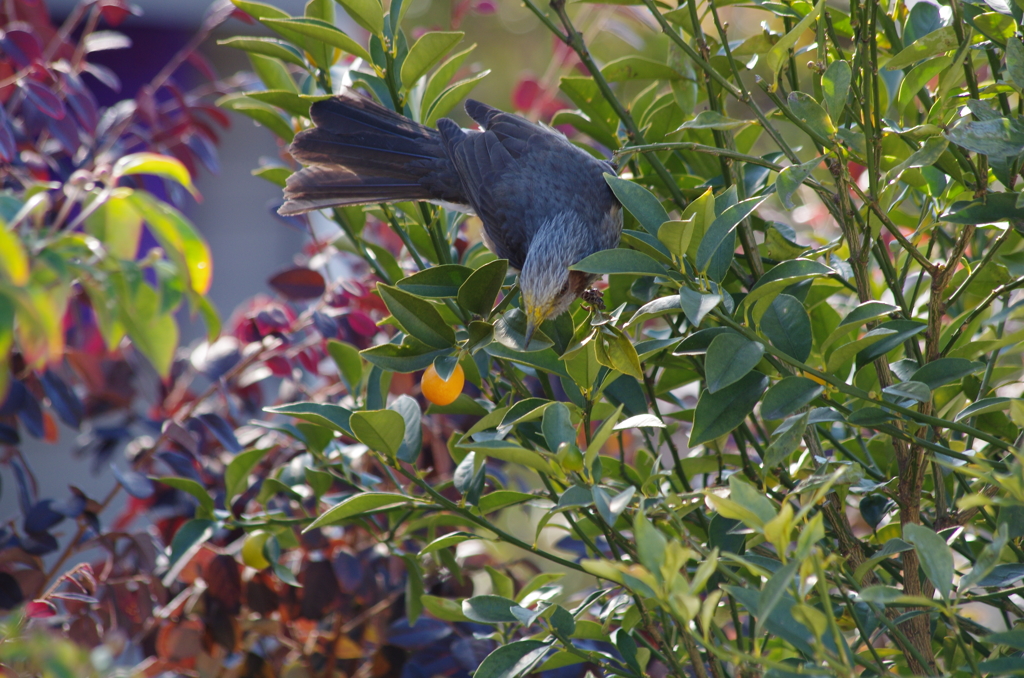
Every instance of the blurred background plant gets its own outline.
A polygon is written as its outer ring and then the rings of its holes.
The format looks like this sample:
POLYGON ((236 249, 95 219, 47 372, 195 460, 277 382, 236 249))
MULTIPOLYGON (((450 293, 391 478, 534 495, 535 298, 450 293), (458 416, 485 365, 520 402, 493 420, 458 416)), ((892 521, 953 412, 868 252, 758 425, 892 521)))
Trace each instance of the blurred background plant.
MULTIPOLYGON (((69 152, 55 132, 23 138, 25 102, 65 100, 72 88, 18 85, 6 104, 16 170, 42 156, 48 175, 12 171, 5 198, 28 205, 7 216, 3 296, 12 298, 11 379, 3 409, 6 463, 14 470, 22 515, 10 521, 0 557, 0 605, 25 609, 15 628, 62 633, 89 650, 94 671, 133 666, 143 674, 415 676, 619 676, 986 675, 1021 671, 1021 553, 1020 374, 1023 198, 1015 191, 1024 144, 1019 118, 1024 62, 1020 8, 999 4, 759 3, 526 4, 512 22, 504 3, 314 0, 292 8, 235 0, 215 7, 195 40, 135 102, 110 108, 129 121, 111 143, 69 152), (301 254, 220 328, 207 302, 210 257, 180 210, 204 157, 188 139, 222 122, 207 95, 276 135, 279 153, 253 172, 279 189, 295 167, 284 150, 316 99, 350 86, 417 120, 465 119, 458 105, 471 91, 557 127, 594 154, 617 157, 623 177, 607 179, 628 212, 622 248, 589 257, 578 268, 606 276, 605 312, 577 303, 524 348, 514 275, 481 245, 476 218, 414 204, 349 208, 288 220, 308 237, 301 254), (98 459, 128 458, 111 469, 119 485, 107 499, 38 497, 18 436, 46 437, 56 418, 85 427, 84 447, 98 459), (220 43, 248 54, 252 73, 219 84, 192 49, 230 14, 249 21, 259 36, 230 36, 220 43), (179 350, 174 310, 190 305, 207 318, 209 336, 179 350), (531 29, 532 51, 506 35, 514 59, 493 56, 494 16, 510 31, 531 29), (169 83, 187 60, 206 80, 188 96, 169 83), (117 519, 101 525, 95 515, 121 491, 131 498, 117 519), (449 400, 437 381, 459 371, 463 393, 449 400), (56 314, 37 330, 38 304, 56 314), (174 133, 151 132, 162 118, 174 133)), ((66 651, 84 673, 85 657, 16 634, 0 647, 6 666, 27 672, 66 651)), ((92 35, 110 2, 86 3, 63 36, 92 35)), ((43 70, 75 72, 39 39, 43 70)))

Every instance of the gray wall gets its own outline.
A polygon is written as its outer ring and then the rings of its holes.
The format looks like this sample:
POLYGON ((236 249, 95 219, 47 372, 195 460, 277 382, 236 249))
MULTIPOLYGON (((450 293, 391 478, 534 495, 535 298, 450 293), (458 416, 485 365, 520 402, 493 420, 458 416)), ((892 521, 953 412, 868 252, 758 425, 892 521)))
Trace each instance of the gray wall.
MULTIPOLYGON (((274 218, 266 207, 268 201, 280 196, 280 189, 250 174, 263 156, 277 158, 280 150, 272 135, 246 117, 232 114, 232 127, 222 135, 219 153, 221 171, 218 177, 203 171, 196 182, 204 200, 185 211, 210 243, 214 262, 214 276, 210 296, 226 322, 235 307, 255 294, 270 292, 264 281, 273 273, 288 265, 301 247, 304 236, 274 218)), ((69 483, 75 485, 97 500, 102 499, 116 482, 108 471, 95 475, 91 472, 91 460, 77 458, 72 454, 76 432, 61 426, 59 445, 49 445, 26 437, 22 450, 35 475, 40 496, 61 499, 67 496, 69 483)), ((197 25, 210 0, 135 0, 147 13, 136 22, 178 28, 197 25)), ((212 41, 205 51, 220 75, 225 76, 247 67, 247 62, 239 51, 215 46, 212 41)), ((0 474, 0 519, 5 521, 20 512, 14 478, 9 468, 1 466, 0 474)), ((182 343, 191 342, 204 334, 201 323, 182 325, 182 343)), ((74 4, 74 0, 51 0, 49 5, 57 16, 74 4)), ((295 11, 302 9, 300 0, 272 0, 280 7, 295 11)), ((124 493, 103 519, 107 524, 123 505, 124 493)), ((229 31, 243 32, 238 22, 230 22, 229 31)), ((64 533, 73 533, 72 526, 64 525, 64 533)), ((114 457, 123 465, 123 456, 119 454, 114 457)))

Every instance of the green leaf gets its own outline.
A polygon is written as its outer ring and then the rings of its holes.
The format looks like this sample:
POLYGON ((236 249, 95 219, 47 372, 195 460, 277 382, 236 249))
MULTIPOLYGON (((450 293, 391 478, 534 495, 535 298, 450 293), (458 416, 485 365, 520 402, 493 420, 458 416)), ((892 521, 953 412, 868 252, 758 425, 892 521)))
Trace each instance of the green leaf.
POLYGON ((422 595, 421 600, 425 609, 433 616, 444 621, 457 622, 467 622, 471 621, 462 613, 462 608, 460 603, 454 600, 427 595, 422 595))
MULTIPOLYGON (((291 74, 282 62, 275 58, 249 53, 249 59, 254 71, 268 90, 279 90, 297 95, 299 90, 291 74)), ((305 109, 298 114, 308 118, 309 103, 305 103, 305 109)), ((271 101, 267 101, 262 98, 253 96, 252 98, 274 105, 278 105, 271 101)), ((288 109, 283 106, 277 106, 280 108, 288 109)))
POLYGON ((475 88, 479 81, 488 75, 492 71, 484 70, 477 74, 453 84, 443 91, 436 101, 432 103, 428 113, 423 122, 427 127, 434 127, 439 119, 451 111, 456 104, 461 101, 475 88))
POLYGON ((670 218, 658 199, 651 191, 636 183, 605 173, 604 178, 623 207, 634 216, 645 230, 657 237, 662 224, 670 218))
POLYGON ((377 290, 391 313, 407 333, 434 348, 449 348, 455 344, 455 335, 453 330, 443 319, 439 312, 428 302, 398 288, 378 283, 377 290))
POLYGON ((445 32, 436 31, 423 34, 412 46, 402 65, 401 72, 401 82, 405 88, 411 88, 428 70, 441 61, 448 52, 463 39, 465 34, 461 32, 445 32))
POLYGON ((170 585, 169 578, 172 583, 183 566, 199 551, 199 547, 211 538, 215 532, 216 524, 213 520, 205 519, 190 519, 179 527, 171 541, 168 563, 168 572, 164 580, 166 585, 170 585))
POLYGON ((268 412, 290 416, 318 425, 326 427, 338 432, 352 435, 350 424, 351 411, 339 405, 320 403, 307 402, 303 403, 294 403, 275 407, 265 408, 268 412))
POLYGON ((893 330, 894 334, 861 350, 857 355, 857 365, 863 365, 898 347, 905 341, 923 332, 927 327, 925 323, 916 321, 900 320, 889 321, 880 325, 877 329, 893 330))
POLYGON ((783 419, 811 402, 823 392, 824 386, 808 378, 797 376, 790 376, 783 379, 768 389, 762 401, 761 414, 765 419, 772 420, 783 419))
POLYGON ((492 342, 483 349, 487 354, 495 358, 504 359, 565 377, 569 377, 565 364, 551 348, 540 351, 525 352, 509 348, 497 342, 492 342))
POLYGON ((859 338, 838 347, 827 357, 827 371, 831 373, 837 372, 839 368, 850 360, 865 348, 897 333, 893 329, 877 328, 859 338))
POLYGON ((7 228, 5 223, 0 218, 0 271, 9 282, 16 286, 23 286, 28 283, 30 266, 27 253, 19 237, 14 231, 7 228))
POLYGON ((883 389, 883 394, 891 396, 891 400, 909 399, 919 402, 929 402, 931 399, 931 392, 928 386, 920 382, 910 381, 905 381, 893 385, 883 389))
POLYGON ((704 317, 714 309, 721 301, 721 296, 717 294, 703 294, 682 286, 679 293, 679 302, 685 316, 692 327, 697 328, 701 323, 704 317))
POLYGON ((335 524, 368 513, 398 506, 405 506, 412 503, 410 498, 400 494, 371 492, 362 492, 347 498, 322 514, 302 531, 306 532, 321 527, 335 524))
POLYGON ((225 469, 225 491, 226 497, 225 504, 230 504, 231 500, 248 488, 248 479, 252 470, 267 453, 269 448, 264 449, 254 449, 241 452, 234 457, 225 469))
POLYGON ((848 62, 841 60, 836 60, 831 63, 822 76, 821 84, 823 95, 823 103, 832 121, 840 121, 846 103, 848 99, 852 78, 852 70, 848 62))
POLYGON ((797 42, 803 34, 819 16, 825 4, 825 0, 819 0, 812 10, 800 20, 794 28, 779 39, 766 55, 766 63, 777 81, 779 71, 789 58, 789 51, 796 47, 797 42))
POLYGON ((585 452, 585 467, 589 469, 591 468, 601 449, 612 435, 621 415, 623 409, 623 405, 619 405, 613 414, 606 418, 593 436, 585 452))
POLYGON ((288 13, 276 7, 264 3, 247 0, 231 0, 233 4, 247 14, 257 19, 272 18, 289 18, 288 13))
POLYGON ((783 463, 800 445, 809 419, 809 413, 805 412, 796 418, 793 424, 782 433, 767 447, 762 463, 765 470, 772 469, 783 463))
POLYGON ((383 9, 379 0, 336 0, 353 20, 372 34, 379 37, 383 35, 384 25, 383 9))
POLYGON ((309 117, 309 109, 312 102, 308 99, 303 98, 296 93, 278 89, 259 92, 253 92, 248 95, 252 98, 270 104, 294 116, 309 117))
POLYGON ((634 80, 651 80, 668 81, 681 79, 683 75, 667 64, 640 56, 630 55, 611 61, 601 69, 601 73, 608 82, 622 82, 634 80))
POLYGON ((421 599, 424 593, 424 582, 423 573, 417 557, 411 553, 401 556, 405 563, 406 577, 405 597, 406 619, 407 623, 410 628, 414 627, 422 612, 424 607, 421 599))
POLYGON ((401 415, 404 422, 404 431, 401 444, 395 455, 401 461, 414 464, 418 458, 423 446, 422 441, 422 413, 416 400, 407 395, 403 394, 393 401, 388 409, 401 415))
POLYGON ((498 490, 482 497, 477 507, 483 516, 484 515, 510 506, 520 504, 537 498, 534 495, 526 493, 509 490, 498 490))
POLYGON ((943 538, 927 527, 912 523, 903 526, 903 538, 908 542, 913 544, 919 555, 924 572, 942 595, 947 601, 952 588, 954 573, 954 561, 952 551, 943 538))
POLYGON ((641 564, 661 581, 661 566, 665 558, 665 552, 667 545, 667 539, 648 519, 642 511, 638 511, 634 519, 633 532, 637 548, 637 555, 641 564))
POLYGON ((148 152, 142 152, 127 155, 120 158, 116 161, 112 169, 112 177, 115 182, 122 176, 145 174, 163 177, 172 180, 185 188, 194 196, 198 195, 189 172, 183 163, 174 157, 148 152))
POLYGON ((768 385, 768 377, 758 372, 750 372, 737 382, 715 393, 711 393, 705 390, 701 395, 695 410, 689 443, 691 447, 713 440, 729 433, 739 425, 751 412, 768 385))
POLYGON ((450 349, 433 349, 412 337, 406 337, 402 344, 398 345, 390 343, 378 345, 362 351, 360 355, 370 363, 386 371, 409 373, 420 371, 427 368, 438 356, 450 354, 450 349))
POLYGON ((801 258, 783 262, 774 267, 760 278, 742 302, 744 306, 755 306, 752 314, 755 320, 759 322, 761 318, 777 295, 790 286, 801 281, 834 273, 833 269, 818 262, 801 258))
MULTIPOLYGON (((146 316, 138 314, 138 309, 132 309, 126 306, 120 309, 120 321, 125 327, 136 348, 147 358, 162 377, 167 377, 170 372, 178 342, 179 330, 172 314, 154 314, 146 316)), ((156 292, 149 291, 148 296, 156 297, 156 292)))
POLYGON ((1013 37, 1007 41, 1006 48, 1006 75, 1010 81, 1019 90, 1024 89, 1024 44, 1019 38, 1013 37))
POLYGON ((763 344, 751 341, 736 333, 724 333, 714 338, 708 348, 705 359, 705 374, 708 393, 715 393, 739 380, 750 372, 762 359, 764 352, 763 344))
POLYGON ((707 129, 723 131, 736 129, 750 124, 754 121, 748 120, 742 120, 730 118, 714 110, 705 110, 696 115, 693 119, 682 124, 678 129, 707 129))
POLYGON ((451 547, 468 540, 481 539, 478 535, 459 531, 446 534, 435 539, 419 551, 419 557, 442 549, 451 547))
POLYGON ((372 63, 372 58, 365 48, 335 26, 320 19, 306 18, 293 18, 289 19, 263 19, 262 23, 289 39, 293 33, 310 38, 372 63))
POLYGON ((953 205, 950 212, 941 215, 938 219, 954 224, 986 224, 1024 218, 1024 208, 1019 208, 1015 205, 1019 195, 1015 193, 987 193, 982 200, 967 202, 958 202, 953 205))
POLYGON ((802 303, 794 297, 784 293, 778 295, 771 303, 759 320, 759 329, 771 342, 774 346, 787 355, 801 362, 806 361, 810 354, 813 341, 811 321, 802 303))
POLYGON ((677 220, 666 221, 662 224, 658 232, 658 239, 679 262, 685 257, 695 232, 694 218, 683 221, 677 220))
POLYGON ((514 623, 519 621, 517 616, 513 612, 514 608, 523 609, 512 600, 496 595, 481 595, 464 600, 462 604, 462 613, 471 620, 482 623, 496 623, 509 622, 514 623))
POLYGON ((989 634, 982 637, 983 641, 989 644, 1004 645, 1017 650, 1024 650, 1024 629, 1017 628, 1007 631, 989 634))
POLYGON ((576 440, 577 434, 576 429, 572 426, 570 412, 568 408, 564 403, 558 402, 545 409, 543 415, 541 429, 549 450, 556 453, 561 443, 572 443, 576 440))
POLYGON ((648 255, 635 250, 623 249, 609 249, 593 253, 574 265, 570 266, 570 270, 596 274, 625 274, 667 276, 667 269, 660 263, 648 255))
POLYGON ((391 410, 372 410, 352 413, 349 422, 354 436, 371 449, 392 458, 396 456, 404 441, 406 422, 404 417, 401 413, 391 410))
POLYGON ((473 678, 518 678, 531 670, 534 665, 542 659, 550 647, 549 643, 533 640, 521 640, 499 647, 485 658, 473 674, 473 678))
POLYGON ((251 54, 255 54, 281 60, 305 69, 306 65, 301 53, 293 47, 277 39, 261 37, 233 37, 216 42, 219 46, 227 46, 245 51, 251 54))
POLYGON ((425 269, 409 276, 397 282, 397 287, 411 294, 418 296, 437 298, 456 297, 461 287, 469 278, 474 271, 468 267, 454 264, 446 264, 425 269))
POLYGON ((596 340, 596 355, 598 362, 605 366, 631 376, 639 380, 643 380, 643 373, 639 358, 628 336, 621 330, 611 325, 606 325, 599 328, 596 340))
POLYGON ((536 575, 527 582, 520 590, 516 597, 516 602, 521 603, 527 596, 545 586, 564 577, 565 572, 556 572, 542 573, 536 575))
POLYGON ((286 142, 290 143, 294 137, 294 131, 289 124, 273 106, 241 94, 229 94, 215 101, 217 106, 238 112, 249 117, 261 125, 268 128, 272 133, 286 142))
POLYGON ((605 522, 610 526, 614 526, 619 517, 628 506, 636 491, 635 487, 629 486, 624 490, 613 497, 608 497, 607 493, 599 485, 594 485, 591 489, 595 507, 605 522))
POLYGON ((710 225, 705 232, 698 249, 696 259, 696 268, 702 272, 706 272, 720 248, 733 242, 732 236, 738 224, 752 214, 755 209, 768 197, 763 195, 738 202, 724 210, 710 225))
POLYGON ((507 260, 497 259, 485 264, 471 273, 467 279, 460 287, 457 293, 457 299, 460 306, 474 314, 487 317, 492 310, 494 302, 504 283, 507 271, 507 260))
POLYGON ((427 114, 444 91, 465 60, 475 48, 476 43, 468 48, 452 56, 442 63, 428 79, 423 93, 421 107, 421 118, 426 118, 427 114))
POLYGON ((791 210, 795 207, 792 201, 792 197, 800 186, 821 163, 821 158, 817 157, 805 163, 784 168, 779 174, 775 183, 776 191, 785 209, 791 210))
POLYGON ((913 67, 906 75, 901 83, 897 98, 898 110, 902 113, 909 113, 919 92, 934 78, 950 66, 953 61, 951 57, 943 56, 928 60, 913 67))
POLYGON ((905 48, 885 64, 886 70, 901 70, 921 60, 953 50, 958 46, 959 42, 953 26, 946 26, 930 33, 920 38, 905 48))
POLYGON ((742 475, 733 474, 729 477, 730 497, 733 501, 743 506, 754 514, 762 525, 775 518, 777 512, 773 503, 753 485, 748 481, 742 478, 742 475))
POLYGON ((198 294, 203 295, 209 290, 212 278, 212 258, 209 247, 192 225, 179 211, 144 191, 134 191, 129 198, 150 227, 150 230, 171 258, 183 272, 187 272, 190 288, 198 294))
POLYGON ((959 421, 991 412, 1000 411, 1009 407, 1011 402, 1018 399, 1007 397, 991 397, 978 400, 955 415, 954 421, 959 421))
POLYGON ((781 601, 788 588, 793 584, 797 569, 800 567, 800 561, 794 558, 779 569, 768 580, 758 596, 757 625, 756 635, 760 635, 760 629, 769 615, 781 601))
POLYGON ((512 350, 527 352, 537 352, 550 348, 553 344, 542 331, 535 332, 527 346, 526 337, 528 323, 526 315, 520 308, 512 308, 494 323, 494 341, 512 350))
POLYGON ((1024 150, 1024 127, 1018 119, 998 118, 987 120, 971 120, 965 118, 954 128, 944 133, 944 137, 950 141, 971 151, 995 158, 1020 155, 1024 150))
POLYGON ((546 459, 538 452, 520 446, 510 441, 496 440, 488 440, 478 441, 466 440, 459 443, 457 447, 473 451, 500 460, 529 467, 542 473, 550 473, 551 468, 546 459))
POLYGON ((215 507, 214 501, 205 487, 196 481, 188 478, 174 477, 153 477, 152 480, 174 488, 184 492, 196 498, 199 503, 199 508, 196 513, 196 516, 202 518, 212 518, 215 507))
POLYGON ((858 326, 868 321, 877 319, 900 310, 897 306, 884 302, 871 300, 860 304, 844 317, 839 326, 849 328, 854 326, 858 326))
POLYGON ((830 138, 837 131, 826 111, 813 97, 806 93, 797 91, 789 93, 787 102, 794 115, 803 122, 817 135, 826 139, 830 138))
POLYGON ((678 314, 681 310, 679 295, 667 295, 669 296, 659 297, 639 308, 625 326, 628 328, 641 324, 650 319, 663 316, 669 314, 678 314))
POLYGON ((327 342, 327 351, 336 365, 351 394, 355 394, 358 390, 362 377, 362 362, 358 349, 354 346, 345 342, 332 339, 327 342))
POLYGON ((943 385, 959 380, 963 377, 977 372, 985 368, 985 363, 972 361, 962 358, 940 358, 921 367, 911 376, 911 380, 924 383, 933 390, 943 385))

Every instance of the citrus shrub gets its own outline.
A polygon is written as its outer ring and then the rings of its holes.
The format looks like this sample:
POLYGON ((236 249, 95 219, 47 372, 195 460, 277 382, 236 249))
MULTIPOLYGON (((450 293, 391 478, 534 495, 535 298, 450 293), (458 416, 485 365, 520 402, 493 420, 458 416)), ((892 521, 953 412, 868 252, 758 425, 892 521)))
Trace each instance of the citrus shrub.
MULTIPOLYGON (((380 545, 406 560, 405 614, 413 628, 429 619, 488 626, 495 649, 474 668, 476 678, 510 678, 536 671, 599 671, 616 675, 982 675, 1020 670, 1024 645, 1014 594, 1024 572, 1020 547, 1020 369, 1023 199, 1016 190, 1024 149, 1019 112, 1024 63, 1017 5, 851 3, 848 10, 802 0, 749 7, 716 2, 534 3, 527 7, 563 46, 558 94, 572 103, 549 120, 594 154, 613 153, 621 172, 606 179, 628 214, 620 248, 591 255, 572 268, 607 277, 604 311, 579 304, 545 324, 528 347, 513 272, 479 245, 461 241, 461 215, 410 203, 326 212, 339 230, 333 247, 362 259, 382 305, 387 340, 362 351, 335 348, 346 388, 270 411, 301 420, 323 440, 362 443, 387 481, 342 474, 321 442, 308 468, 317 517, 298 520, 307 535, 375 525, 380 545), (531 580, 491 571, 490 588, 461 598, 427 593, 435 583, 459 579, 465 542, 476 540, 550 564, 551 573, 531 580), (423 449, 423 422, 446 416, 471 417, 445 440, 453 473, 438 476, 438 448, 423 449), (631 34, 641 49, 588 44, 589 27, 607 24, 631 34), (422 372, 426 412, 410 397, 387 397, 399 375, 422 372), (554 580, 568 570, 595 576, 597 587, 569 596, 554 580), (456 364, 474 389, 440 388, 456 364), (526 532, 499 518, 501 509, 532 517, 526 532), (402 241, 397 257, 381 238, 402 241)), ((235 95, 221 103, 249 115, 287 140, 309 124, 308 106, 347 83, 425 125, 450 112, 484 74, 465 75, 461 32, 433 31, 411 40, 402 19, 408 3, 337 0, 369 38, 360 41, 334 26, 335 3, 314 1, 296 18, 269 4, 233 0, 277 37, 228 39, 225 44, 248 51, 267 90, 235 95)), ((257 173, 281 186, 295 166, 263 166, 257 173)), ((249 514, 245 530, 265 529, 273 512, 249 514)))

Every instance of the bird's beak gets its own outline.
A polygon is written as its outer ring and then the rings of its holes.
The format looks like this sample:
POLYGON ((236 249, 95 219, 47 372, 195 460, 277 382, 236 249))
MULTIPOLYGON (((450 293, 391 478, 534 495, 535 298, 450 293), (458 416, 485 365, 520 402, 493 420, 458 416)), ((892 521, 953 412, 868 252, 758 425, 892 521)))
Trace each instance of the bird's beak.
POLYGON ((527 327, 525 335, 525 342, 523 348, 524 350, 527 349, 538 326, 538 325, 532 318, 527 320, 527 327))

